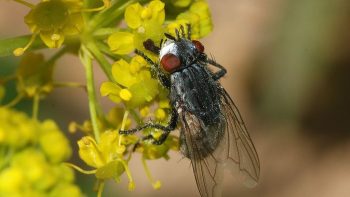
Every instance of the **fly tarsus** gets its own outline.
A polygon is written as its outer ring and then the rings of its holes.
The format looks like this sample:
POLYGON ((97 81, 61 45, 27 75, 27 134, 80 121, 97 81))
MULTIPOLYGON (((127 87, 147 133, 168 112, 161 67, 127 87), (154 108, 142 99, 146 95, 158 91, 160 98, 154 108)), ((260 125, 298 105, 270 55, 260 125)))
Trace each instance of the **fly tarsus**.
POLYGON ((218 72, 214 73, 213 78, 215 81, 218 80, 226 74, 227 72, 226 68, 225 68, 214 60, 210 58, 207 58, 207 63, 208 63, 220 69, 218 72))
POLYGON ((157 139, 156 139, 151 135, 146 136, 141 140, 144 141, 151 140, 151 143, 156 145, 160 145, 164 143, 170 133, 170 131, 163 131, 163 132, 159 138, 157 139))
MULTIPOLYGON (((168 125, 166 126, 158 124, 152 123, 147 123, 144 125, 133 129, 125 130, 119 130, 119 134, 129 135, 145 129, 148 128, 154 128, 163 131, 159 139, 154 139, 152 136, 153 142, 151 143, 160 145, 161 144, 165 141, 170 132, 174 130, 176 128, 178 120, 178 115, 176 110, 172 108, 172 112, 170 120, 168 125)), ((150 135, 143 138, 145 139, 151 139, 150 135)))

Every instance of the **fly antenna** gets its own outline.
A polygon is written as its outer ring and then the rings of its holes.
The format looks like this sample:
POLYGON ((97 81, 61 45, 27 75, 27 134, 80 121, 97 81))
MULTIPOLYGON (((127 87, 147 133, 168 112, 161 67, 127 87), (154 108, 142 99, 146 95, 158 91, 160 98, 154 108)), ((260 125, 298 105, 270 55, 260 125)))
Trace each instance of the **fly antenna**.
POLYGON ((171 40, 176 41, 176 38, 173 36, 167 33, 164 33, 165 37, 171 40))
POLYGON ((175 40, 179 40, 180 38, 180 34, 178 29, 175 29, 175 31, 177 39, 175 40))
POLYGON ((187 32, 188 30, 187 36, 188 40, 191 40, 191 24, 189 23, 186 24, 187 28, 187 32))
POLYGON ((185 32, 185 30, 182 24, 180 27, 180 29, 182 38, 185 38, 186 37, 185 32))

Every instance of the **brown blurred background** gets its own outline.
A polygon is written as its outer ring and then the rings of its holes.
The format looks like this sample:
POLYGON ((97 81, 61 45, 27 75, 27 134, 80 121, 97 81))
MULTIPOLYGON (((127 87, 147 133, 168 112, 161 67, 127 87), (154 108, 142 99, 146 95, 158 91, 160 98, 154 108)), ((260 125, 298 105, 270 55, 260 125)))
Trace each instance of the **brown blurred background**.
MULTIPOLYGON (((228 75, 221 81, 239 107, 255 144, 261 161, 261 177, 259 185, 252 189, 248 189, 229 175, 225 178, 224 196, 295 197, 313 196, 311 197, 343 197, 350 196, 350 64, 350 3, 346 0, 231 0, 209 0, 215 26, 213 32, 203 40, 207 53, 211 53, 217 61, 228 69, 228 75)), ((196 187, 189 161, 174 153, 169 161, 150 161, 149 164, 154 177, 162 181, 163 186, 160 191, 153 190, 146 177, 139 157, 134 157, 131 163, 131 170, 136 182, 136 191, 127 192, 127 181, 124 176, 121 184, 109 183, 104 196, 199 196, 196 187)), ((61 89, 55 91, 43 105, 47 110, 40 115, 46 117, 60 118, 61 128, 66 129, 69 121, 74 120, 81 121, 89 117, 86 96, 83 91, 72 89, 61 89)), ((0 12, 0 37, 7 37, 29 32, 22 21, 27 9, 9 1, 1 1, 0 12)), ((60 61, 55 77, 59 81, 76 81, 85 82, 82 67, 75 57, 67 57, 60 61)), ((79 183, 85 187, 84 191, 91 192, 92 177, 78 175, 79 183)), ((97 68, 98 85, 105 79, 97 68)), ((108 100, 102 100, 106 109, 113 105, 108 100)), ((76 148, 73 140, 72 145, 76 148)))

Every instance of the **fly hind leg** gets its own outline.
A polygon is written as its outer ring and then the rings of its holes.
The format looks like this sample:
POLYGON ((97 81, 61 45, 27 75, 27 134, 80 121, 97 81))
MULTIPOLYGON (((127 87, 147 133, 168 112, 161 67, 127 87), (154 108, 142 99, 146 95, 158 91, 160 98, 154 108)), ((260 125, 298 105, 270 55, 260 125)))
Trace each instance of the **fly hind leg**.
POLYGON ((144 125, 137 128, 132 129, 128 130, 120 130, 119 133, 127 135, 132 134, 147 128, 153 128, 161 130, 163 132, 159 138, 157 139, 156 139, 151 135, 146 136, 142 139, 145 140, 151 140, 152 143, 158 145, 163 144, 166 139, 172 130, 173 131, 176 127, 178 119, 178 115, 175 109, 173 109, 169 123, 167 126, 159 125, 161 124, 148 123, 144 125))

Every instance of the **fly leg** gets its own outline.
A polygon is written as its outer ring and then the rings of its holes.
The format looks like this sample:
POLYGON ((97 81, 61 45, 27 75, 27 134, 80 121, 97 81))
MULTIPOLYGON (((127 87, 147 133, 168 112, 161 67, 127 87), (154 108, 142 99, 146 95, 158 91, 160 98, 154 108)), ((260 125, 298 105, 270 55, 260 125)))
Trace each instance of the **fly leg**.
POLYGON ((170 120, 168 125, 166 126, 165 126, 158 124, 151 123, 147 123, 144 125, 133 129, 127 130, 121 130, 120 129, 119 134, 123 134, 127 135, 132 134, 147 128, 155 128, 160 130, 163 132, 159 138, 160 139, 156 139, 151 135, 146 136, 142 139, 145 140, 151 140, 152 143, 158 145, 162 144, 166 139, 170 132, 174 130, 176 127, 178 120, 178 115, 176 110, 172 108, 172 112, 170 120))
POLYGON ((170 89, 171 83, 168 77, 160 70, 159 65, 154 62, 142 52, 136 49, 135 52, 137 54, 144 58, 150 65, 151 63, 151 72, 152 76, 156 76, 164 87, 168 89, 170 89))
POLYGON ((227 72, 226 68, 225 68, 219 64, 214 60, 209 58, 207 58, 207 63, 208 63, 220 69, 218 72, 214 73, 213 78, 215 80, 217 80, 224 76, 227 72))

